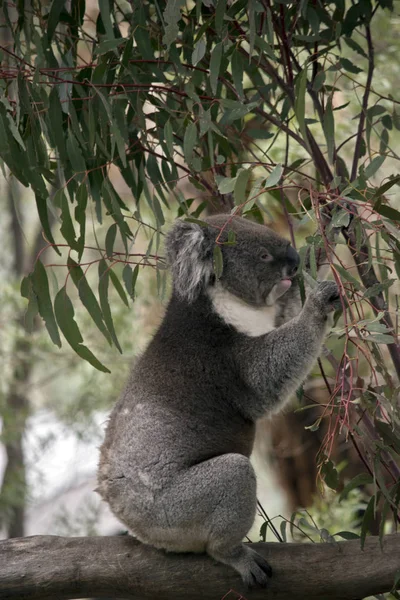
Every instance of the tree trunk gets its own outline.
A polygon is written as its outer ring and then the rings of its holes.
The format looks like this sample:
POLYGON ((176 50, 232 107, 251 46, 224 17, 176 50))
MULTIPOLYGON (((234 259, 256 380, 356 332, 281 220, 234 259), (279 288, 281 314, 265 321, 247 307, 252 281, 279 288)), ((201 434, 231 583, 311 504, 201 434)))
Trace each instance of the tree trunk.
POLYGON ((393 586, 400 563, 400 535, 390 535, 385 538, 382 549, 378 537, 368 537, 363 551, 358 540, 333 543, 307 544, 258 543, 250 545, 271 562, 273 573, 268 588, 250 591, 244 588, 240 578, 233 569, 213 561, 205 555, 184 554, 168 554, 140 543, 130 536, 77 538, 67 538, 52 536, 38 536, 0 541, 0 600, 49 600, 76 599, 96 596, 100 598, 108 597, 137 600, 219 600, 224 599, 273 600, 328 600, 332 599, 351 600, 389 591, 393 586))

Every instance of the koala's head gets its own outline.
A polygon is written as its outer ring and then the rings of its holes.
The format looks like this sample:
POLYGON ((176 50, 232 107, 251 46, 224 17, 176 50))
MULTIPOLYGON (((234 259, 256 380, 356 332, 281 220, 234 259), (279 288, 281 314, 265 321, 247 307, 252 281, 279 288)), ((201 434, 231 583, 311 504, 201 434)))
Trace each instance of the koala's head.
POLYGON ((253 223, 240 217, 223 214, 205 218, 206 226, 184 221, 177 221, 167 237, 166 249, 168 261, 172 271, 174 289, 180 298, 191 302, 209 287, 216 284, 213 266, 213 254, 217 236, 223 256, 223 272, 218 284, 235 296, 254 306, 271 305, 290 288, 292 279, 296 273, 300 261, 299 256, 288 241, 265 226, 253 223), (235 243, 226 245, 229 230, 235 232, 235 243))

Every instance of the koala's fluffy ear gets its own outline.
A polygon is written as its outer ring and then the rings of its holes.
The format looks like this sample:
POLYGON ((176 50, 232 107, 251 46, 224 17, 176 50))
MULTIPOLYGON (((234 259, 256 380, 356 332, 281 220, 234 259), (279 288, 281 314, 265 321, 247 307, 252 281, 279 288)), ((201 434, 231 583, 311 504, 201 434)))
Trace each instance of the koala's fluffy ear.
POLYGON ((167 235, 166 245, 167 259, 172 272, 174 288, 179 297, 190 302, 196 299, 203 288, 208 284, 213 272, 212 258, 213 252, 214 240, 207 227, 203 227, 195 223, 187 222, 178 220, 167 235))

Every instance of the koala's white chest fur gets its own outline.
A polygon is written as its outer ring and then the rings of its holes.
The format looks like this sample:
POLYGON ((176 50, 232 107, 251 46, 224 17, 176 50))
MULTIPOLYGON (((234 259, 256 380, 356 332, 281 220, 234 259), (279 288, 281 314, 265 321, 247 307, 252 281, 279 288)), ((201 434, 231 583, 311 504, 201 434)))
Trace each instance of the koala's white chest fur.
POLYGON ((260 308, 251 306, 224 289, 221 285, 217 284, 208 291, 215 310, 226 323, 234 327, 240 332, 252 337, 261 336, 275 329, 275 324, 276 308, 273 306, 267 306, 260 308))

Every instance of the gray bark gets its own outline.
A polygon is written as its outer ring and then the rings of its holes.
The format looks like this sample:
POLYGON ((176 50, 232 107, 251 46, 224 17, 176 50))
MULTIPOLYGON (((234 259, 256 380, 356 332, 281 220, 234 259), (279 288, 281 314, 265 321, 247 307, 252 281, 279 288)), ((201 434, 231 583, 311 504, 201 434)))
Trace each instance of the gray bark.
POLYGON ((273 571, 268 590, 244 590, 239 576, 229 567, 214 562, 205 555, 179 555, 169 554, 141 544, 129 536, 113 537, 67 538, 52 536, 38 536, 12 539, 0 542, 0 600, 54 600, 87 598, 95 596, 137 600, 214 600, 241 598, 251 600, 306 600, 327 600, 332 599, 351 600, 389 591, 392 587, 400 564, 400 535, 390 535, 385 538, 382 550, 377 537, 368 537, 363 551, 358 540, 334 543, 308 544, 258 543, 251 546, 270 561, 273 571))

